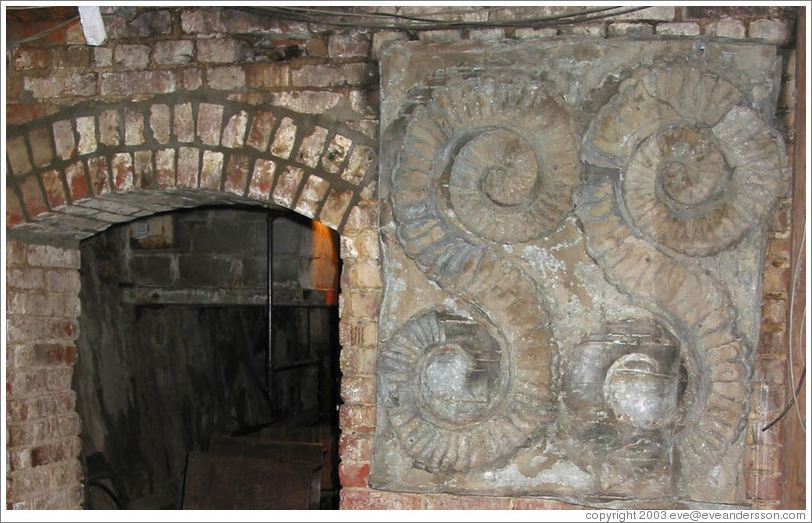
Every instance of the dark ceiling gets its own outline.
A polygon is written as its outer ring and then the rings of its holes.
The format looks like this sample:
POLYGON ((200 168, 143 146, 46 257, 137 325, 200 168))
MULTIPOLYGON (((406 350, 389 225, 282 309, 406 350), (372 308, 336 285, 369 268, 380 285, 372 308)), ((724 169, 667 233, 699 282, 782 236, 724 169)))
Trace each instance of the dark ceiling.
POLYGON ((6 42, 17 42, 53 28, 78 16, 78 10, 76 6, 56 6, 54 7, 34 7, 30 8, 16 7, 6 7, 6 42))

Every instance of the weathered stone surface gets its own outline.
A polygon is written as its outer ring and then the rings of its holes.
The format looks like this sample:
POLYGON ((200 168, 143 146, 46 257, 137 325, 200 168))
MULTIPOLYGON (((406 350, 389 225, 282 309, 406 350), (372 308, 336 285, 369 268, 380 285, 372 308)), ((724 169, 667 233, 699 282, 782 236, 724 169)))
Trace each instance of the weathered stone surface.
POLYGON ((53 123, 53 133, 55 144, 56 154, 59 159, 63 160, 67 160, 72 158, 76 152, 75 138, 74 137, 72 123, 68 120, 63 120, 53 123))
POLYGON ((312 132, 303 138, 299 148, 295 156, 297 162, 302 163, 312 168, 316 167, 318 163, 324 148, 324 143, 327 136, 327 129, 322 127, 316 126, 312 132))
POLYGON ((218 105, 206 103, 201 103, 198 108, 197 131, 199 137, 204 144, 214 146, 219 145, 221 132, 221 125, 224 107, 222 105, 218 105))
POLYGON ((92 117, 81 117, 76 119, 76 127, 79 137, 78 152, 83 155, 94 152, 97 146, 96 137, 96 130, 95 119, 92 117))
POLYGON ((119 115, 118 111, 112 110, 105 110, 99 116, 99 130, 100 142, 104 144, 104 145, 113 146, 119 145, 120 141, 119 120, 119 115))
POLYGON ((194 40, 162 40, 156 42, 152 53, 152 60, 158 65, 174 65, 190 63, 193 59, 194 45, 194 40))
POLYGON ((175 139, 180 142, 191 142, 194 140, 195 126, 192 109, 190 102, 174 106, 173 132, 175 139))
POLYGON ((23 136, 11 138, 6 144, 6 148, 8 152, 8 161, 10 161, 12 173, 16 175, 20 175, 28 173, 32 167, 25 139, 23 136))
POLYGON ((243 110, 229 118, 229 120, 223 131, 222 142, 222 146, 230 148, 240 148, 243 146, 247 123, 248 116, 247 112, 243 110))
POLYGON ((291 154, 296 136, 296 126, 292 119, 284 117, 281 121, 270 147, 271 154, 280 158, 287 159, 291 154))
MULTIPOLYGON (((674 7, 645 9, 608 26, 612 39, 601 41, 536 39, 487 48, 461 42, 441 46, 420 42, 382 47, 380 233, 383 274, 379 321, 377 420, 368 484, 374 489, 564 497, 594 501, 608 494, 623 499, 673 499, 676 507, 699 503, 744 503, 746 494, 741 474, 749 381, 749 343, 758 337, 752 314, 759 314, 760 296, 753 292, 761 273, 759 244, 786 175, 783 142, 768 127, 777 90, 775 47, 709 41, 699 61, 693 44, 683 40, 627 40, 620 35, 652 33, 656 20, 658 34, 697 35, 699 23, 674 21, 674 7), (764 201, 749 201, 744 194, 762 194, 764 201), (671 467, 676 455, 682 469, 671 467), (712 486, 705 478, 718 473, 712 486)), ((351 290, 378 281, 359 266, 347 265, 341 283, 351 290)), ((370 154, 357 146, 344 157, 348 182, 358 177, 370 154)), ((351 291, 342 302, 342 313, 354 315, 368 305, 351 291)), ((341 253, 351 256, 358 247, 343 241, 341 253)), ((351 213, 346 228, 352 231, 358 217, 351 213)))
POLYGON ((129 110, 125 110, 124 115, 124 126, 125 136, 124 141, 125 145, 139 145, 144 143, 144 130, 145 128, 144 115, 139 112, 129 110))
POLYGON ((169 142, 171 129, 170 124, 171 113, 168 105, 164 104, 155 104, 150 107, 150 126, 154 138, 161 144, 165 144, 169 142))
POLYGON ((267 151, 275 119, 274 114, 263 111, 257 113, 254 117, 246 142, 248 145, 261 152, 267 151))

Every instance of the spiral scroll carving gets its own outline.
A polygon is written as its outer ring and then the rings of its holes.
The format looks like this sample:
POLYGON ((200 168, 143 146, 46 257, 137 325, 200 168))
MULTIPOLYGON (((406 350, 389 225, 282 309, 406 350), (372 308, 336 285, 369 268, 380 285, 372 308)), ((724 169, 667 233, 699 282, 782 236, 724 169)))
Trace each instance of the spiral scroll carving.
POLYGON ((583 186, 576 209, 585 229, 588 253, 602 267, 609 282, 638 301, 656 306, 678 325, 693 348, 695 395, 675 444, 682 457, 684 478, 705 477, 740 435, 747 422, 749 390, 747 348, 737 330, 735 309, 725 285, 697 265, 674 255, 674 251, 694 257, 709 256, 734 246, 749 229, 763 219, 775 201, 781 177, 783 144, 750 107, 737 105, 743 97, 728 83, 714 75, 687 66, 645 71, 625 82, 592 122, 583 143, 582 158, 587 162, 620 170, 620 184, 604 179, 583 186))
POLYGON ((686 65, 646 71, 625 82, 618 93, 599 113, 592 123, 585 139, 584 158, 594 164, 621 169, 622 175, 620 198, 633 225, 658 244, 690 256, 708 256, 731 248, 765 213, 777 196, 783 155, 781 143, 752 109, 741 105, 742 95, 729 83, 715 75, 686 65))
POLYGON ((401 444, 412 457, 415 467, 433 472, 466 471, 491 464, 528 442, 531 435, 544 421, 543 408, 546 392, 537 386, 537 377, 532 370, 517 371, 504 335, 484 318, 474 319, 440 311, 430 311, 414 317, 401 328, 384 348, 380 357, 379 371, 387 388, 386 403, 390 422, 401 444))
MULTIPOLYGON (((452 80, 433 91, 429 100, 416 108, 410 118, 396 168, 393 172, 391 202, 399 240, 407 254, 430 280, 481 310, 498 329, 499 360, 506 363, 488 371, 500 377, 485 389, 501 390, 497 408, 476 407, 456 400, 433 402, 441 390, 432 390, 429 370, 445 366, 450 376, 466 371, 472 352, 462 341, 449 347, 425 333, 444 335, 450 320, 440 318, 437 311, 412 319, 386 346, 384 360, 397 385, 392 396, 398 400, 390 412, 390 420, 400 443, 419 469, 464 471, 477 468, 509 456, 551 419, 550 408, 555 396, 552 370, 555 347, 542 327, 548 316, 533 279, 498 246, 536 238, 559 223, 572 207, 572 188, 578 180, 580 169, 570 115, 531 78, 519 75, 452 80), (409 354, 410 367, 398 367, 396 354, 409 354), (416 365, 423 358, 435 363, 416 365)), ((472 325, 466 332, 470 340, 484 339, 472 325)))

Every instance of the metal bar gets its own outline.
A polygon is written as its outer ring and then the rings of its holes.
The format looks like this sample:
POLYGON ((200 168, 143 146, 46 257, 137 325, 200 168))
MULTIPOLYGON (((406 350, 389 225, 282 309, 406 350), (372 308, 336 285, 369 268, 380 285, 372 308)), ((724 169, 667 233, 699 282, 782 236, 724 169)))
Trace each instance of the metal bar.
POLYGON ((267 395, 272 417, 275 417, 275 404, 273 396, 273 374, 274 370, 273 365, 273 228, 275 215, 269 212, 267 222, 267 300, 268 334, 268 345, 266 361, 266 377, 267 395))
POLYGON ((284 365, 272 367, 274 371, 284 371, 292 369, 304 367, 317 365, 320 361, 318 358, 304 360, 284 365))

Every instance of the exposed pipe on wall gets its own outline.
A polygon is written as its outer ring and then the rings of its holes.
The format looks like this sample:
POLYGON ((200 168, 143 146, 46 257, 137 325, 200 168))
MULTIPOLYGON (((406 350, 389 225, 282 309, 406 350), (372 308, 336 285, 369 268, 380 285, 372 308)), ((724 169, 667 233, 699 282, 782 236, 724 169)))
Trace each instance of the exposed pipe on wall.
POLYGON ((276 419, 275 404, 273 397, 273 309, 273 229, 274 221, 276 217, 273 213, 269 212, 267 222, 267 294, 268 344, 266 362, 266 391, 272 419, 276 419))

